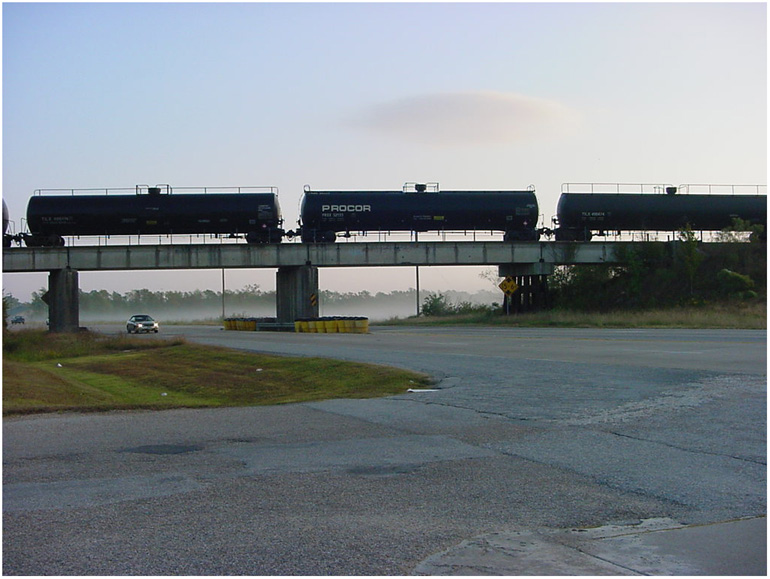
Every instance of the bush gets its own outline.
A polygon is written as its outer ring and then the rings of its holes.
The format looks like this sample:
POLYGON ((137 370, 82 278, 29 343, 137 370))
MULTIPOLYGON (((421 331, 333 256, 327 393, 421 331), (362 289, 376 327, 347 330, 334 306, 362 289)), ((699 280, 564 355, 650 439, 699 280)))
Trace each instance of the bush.
POLYGON ((426 316, 444 316, 452 314, 453 307, 448 303, 446 295, 441 293, 430 293, 423 299, 423 304, 421 309, 421 313, 426 316))
POLYGON ((428 317, 441 317, 462 315, 479 314, 490 315, 499 309, 499 304, 486 305, 480 304, 475 305, 468 301, 462 301, 456 304, 451 304, 445 294, 439 293, 430 293, 424 298, 421 310, 421 315, 428 317))
POLYGON ((763 299, 766 295, 766 249, 762 244, 743 243, 698 244, 689 236, 683 234, 684 240, 668 243, 638 244, 623 250, 621 264, 566 266, 558 267, 548 282, 553 304, 556 309, 601 312, 625 309, 646 309, 698 304, 734 298, 751 299, 753 295, 763 299))
POLYGON ((754 282, 748 275, 744 275, 727 269, 723 269, 716 275, 720 290, 724 295, 731 296, 741 295, 745 297, 749 292, 756 295, 753 291, 754 286, 754 282))

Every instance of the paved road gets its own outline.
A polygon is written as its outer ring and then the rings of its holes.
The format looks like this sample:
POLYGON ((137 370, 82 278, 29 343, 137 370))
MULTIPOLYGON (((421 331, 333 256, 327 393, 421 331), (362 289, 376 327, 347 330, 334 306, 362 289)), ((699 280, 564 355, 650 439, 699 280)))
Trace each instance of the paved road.
POLYGON ((748 331, 600 330, 436 328, 375 328, 371 335, 327 335, 225 332, 216 328, 166 327, 164 335, 178 334, 199 342, 281 354, 326 356, 400 366, 432 374, 437 380, 435 391, 410 393, 378 400, 346 400, 263 408, 47 416, 4 420, 4 573, 9 574, 514 574, 765 574, 766 455, 766 332, 748 331))

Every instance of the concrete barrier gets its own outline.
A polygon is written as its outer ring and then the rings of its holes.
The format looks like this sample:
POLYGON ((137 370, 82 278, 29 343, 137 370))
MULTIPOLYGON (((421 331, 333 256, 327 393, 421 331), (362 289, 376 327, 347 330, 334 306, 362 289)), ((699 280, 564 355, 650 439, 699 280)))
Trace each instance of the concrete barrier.
POLYGON ((306 318, 296 320, 294 324, 295 332, 302 333, 352 333, 365 334, 369 332, 369 320, 365 317, 336 317, 306 318))

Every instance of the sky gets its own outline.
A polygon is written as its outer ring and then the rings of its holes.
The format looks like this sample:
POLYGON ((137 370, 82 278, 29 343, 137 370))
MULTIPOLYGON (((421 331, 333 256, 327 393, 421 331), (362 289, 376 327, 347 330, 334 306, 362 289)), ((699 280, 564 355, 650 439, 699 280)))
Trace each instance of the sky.
MULTIPOLYGON (((536 189, 544 225, 550 224, 563 182, 767 184, 767 9, 765 3, 105 3, 3 3, 2 7, 2 196, 18 229, 33 191, 48 188, 132 188, 138 184, 168 183, 175 187, 276 186, 288 229, 295 225, 304 185, 317 189, 400 190, 404 182, 438 182, 441 189, 536 189)), ((80 273, 81 290, 221 290, 221 271, 80 273)), ((414 288, 414 268, 321 270, 321 290, 373 292, 414 288)), ((434 291, 491 289, 490 280, 481 278, 482 268, 420 268, 420 288, 434 291)), ((3 274, 3 291, 23 301, 48 283, 46 274, 3 274)), ((258 283, 264 291, 275 288, 275 270, 227 270, 227 289, 258 283)))

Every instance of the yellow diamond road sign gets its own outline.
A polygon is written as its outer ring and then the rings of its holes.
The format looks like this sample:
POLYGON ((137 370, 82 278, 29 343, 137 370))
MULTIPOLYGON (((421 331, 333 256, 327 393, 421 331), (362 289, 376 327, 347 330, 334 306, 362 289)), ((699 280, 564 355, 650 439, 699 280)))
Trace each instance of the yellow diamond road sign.
POLYGON ((507 276, 498 286, 506 295, 510 296, 514 294, 519 287, 515 281, 512 276, 507 276))

